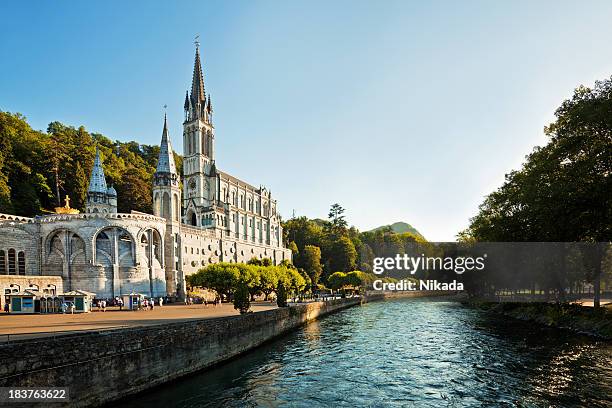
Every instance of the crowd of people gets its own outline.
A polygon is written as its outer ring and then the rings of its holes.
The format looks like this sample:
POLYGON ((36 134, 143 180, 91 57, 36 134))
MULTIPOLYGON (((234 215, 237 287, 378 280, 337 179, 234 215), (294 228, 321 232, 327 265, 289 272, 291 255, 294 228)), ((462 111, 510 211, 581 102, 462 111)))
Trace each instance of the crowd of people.
MULTIPOLYGON (((171 302, 171 299, 162 297, 155 298, 153 297, 139 297, 137 307, 132 307, 132 310, 154 310, 155 306, 162 307, 166 304, 171 302)), ((96 310, 100 312, 106 312, 108 307, 118 307, 119 311, 124 310, 125 305, 124 300, 120 297, 116 297, 112 299, 94 299, 92 303, 92 310, 96 310)), ((184 305, 203 304, 206 308, 210 305, 216 307, 222 305, 222 299, 218 295, 214 300, 198 297, 193 297, 189 296, 184 299, 184 305)))

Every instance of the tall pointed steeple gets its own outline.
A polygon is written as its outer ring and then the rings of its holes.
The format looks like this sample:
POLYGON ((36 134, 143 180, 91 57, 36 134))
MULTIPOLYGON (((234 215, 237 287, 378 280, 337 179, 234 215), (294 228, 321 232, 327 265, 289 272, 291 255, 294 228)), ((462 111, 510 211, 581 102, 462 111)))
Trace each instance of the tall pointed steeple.
POLYGON ((96 145, 96 154, 90 178, 88 193, 100 193, 107 194, 107 188, 105 176, 100 157, 100 153, 98 148, 96 145))
POLYGON ((203 105, 206 100, 205 97, 204 81, 199 50, 199 44, 200 43, 196 42, 196 52, 193 73, 191 92, 191 101, 194 106, 199 104, 203 105))
POLYGON ((159 158, 156 170, 156 173, 165 173, 176 174, 176 168, 171 145, 170 139, 168 134, 167 119, 166 115, 164 115, 164 123, 160 148, 159 158))

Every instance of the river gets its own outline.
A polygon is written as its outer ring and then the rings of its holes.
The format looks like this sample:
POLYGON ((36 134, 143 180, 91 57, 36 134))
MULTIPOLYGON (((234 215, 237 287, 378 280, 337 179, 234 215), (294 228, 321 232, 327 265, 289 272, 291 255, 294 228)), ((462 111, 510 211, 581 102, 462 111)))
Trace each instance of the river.
POLYGON ((612 407, 612 344, 563 331, 517 321, 464 307, 457 303, 419 299, 397 299, 354 307, 309 324, 279 339, 218 367, 171 383, 135 396, 112 406, 139 407, 331 407, 472 407, 505 406, 540 407, 612 407))

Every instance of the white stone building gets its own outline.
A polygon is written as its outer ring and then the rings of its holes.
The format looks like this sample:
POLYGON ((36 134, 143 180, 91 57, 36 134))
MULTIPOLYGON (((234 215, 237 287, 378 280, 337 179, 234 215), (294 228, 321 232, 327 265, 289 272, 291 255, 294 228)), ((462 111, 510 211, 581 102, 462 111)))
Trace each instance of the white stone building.
POLYGON ((83 290, 108 298, 136 291, 152 296, 168 295, 182 297, 185 293, 185 276, 194 273, 202 267, 215 262, 245 262, 252 258, 271 258, 275 264, 291 259, 291 251, 285 248, 282 241, 282 229, 276 203, 268 189, 251 185, 218 169, 214 157, 215 130, 212 120, 213 111, 210 96, 205 93, 199 50, 196 48, 192 87, 185 100, 183 183, 181 190, 166 120, 163 127, 159 159, 153 182, 153 215, 134 212, 127 214, 117 213, 117 193, 113 187, 107 187, 100 155, 97 150, 90 181, 85 214, 58 214, 29 218, 0 214, 0 284, 8 294, 25 277, 31 276, 31 281, 46 283, 46 278, 61 277, 64 291, 83 290))

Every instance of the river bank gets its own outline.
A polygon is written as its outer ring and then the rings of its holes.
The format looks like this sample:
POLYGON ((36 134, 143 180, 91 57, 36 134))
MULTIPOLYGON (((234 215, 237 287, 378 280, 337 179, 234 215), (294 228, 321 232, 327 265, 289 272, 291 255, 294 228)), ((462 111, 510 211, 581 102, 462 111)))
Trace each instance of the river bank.
POLYGON ((553 327, 612 341, 612 311, 603 307, 598 310, 588 307, 572 304, 530 303, 502 302, 502 303, 478 300, 467 300, 462 303, 466 306, 524 321, 534 322, 549 327, 553 327))
POLYGON ((458 407, 473 408, 507 406, 544 407, 576 407, 609 408, 609 397, 612 393, 610 370, 612 362, 612 343, 549 328, 466 307, 455 301, 403 297, 372 302, 363 307, 352 307, 302 326, 235 359, 114 403, 112 408, 141 408, 162 407, 185 408, 300 407, 458 407))

